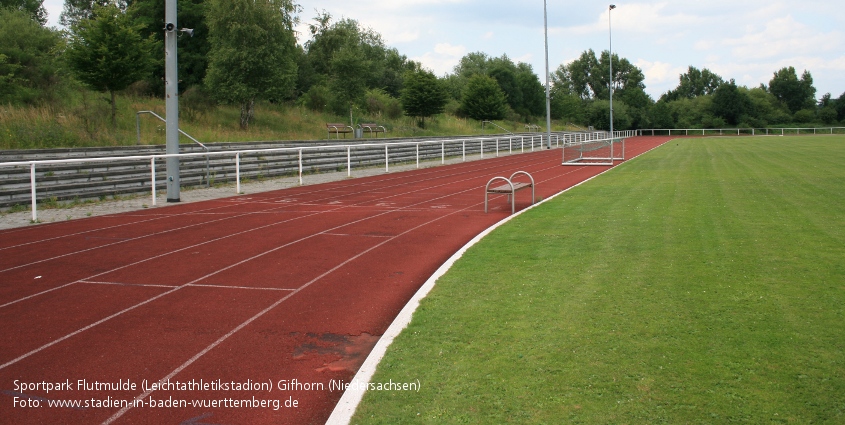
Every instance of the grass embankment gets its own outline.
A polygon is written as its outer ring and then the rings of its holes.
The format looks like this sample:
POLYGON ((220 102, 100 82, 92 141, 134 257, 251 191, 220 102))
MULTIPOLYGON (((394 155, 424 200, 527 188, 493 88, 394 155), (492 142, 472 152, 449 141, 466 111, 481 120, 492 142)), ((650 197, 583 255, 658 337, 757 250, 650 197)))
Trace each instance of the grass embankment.
MULTIPOLYGON (((72 147, 133 145, 137 144, 136 115, 138 111, 152 111, 165 118, 165 105, 162 99, 124 95, 118 96, 118 112, 116 128, 111 125, 109 106, 103 94, 85 91, 70 93, 66 98, 51 105, 37 107, 0 105, 0 149, 22 149, 72 147)), ((257 103, 255 117, 246 131, 239 129, 239 108, 231 106, 192 105, 188 100, 180 103, 180 128, 203 143, 272 140, 318 140, 327 138, 325 123, 350 123, 350 117, 317 112, 299 106, 257 103)), ((425 120, 426 129, 419 128, 412 117, 389 119, 383 116, 371 116, 359 111, 352 111, 356 123, 377 123, 388 128, 387 137, 438 136, 482 134, 480 122, 444 114, 425 120)), ((151 115, 145 114, 140 116, 141 144, 165 144, 165 124, 151 115)), ((496 122, 511 131, 524 131, 524 122, 496 122)), ((500 133, 500 128, 486 131, 500 133)), ((565 129, 562 125, 555 125, 555 129, 565 129)), ((182 143, 189 143, 189 139, 183 138, 182 143)))
POLYGON ((374 377, 374 382, 421 382, 420 392, 368 392, 352 423, 588 423, 842 423, 845 419, 845 168, 845 137, 747 138, 676 140, 532 210, 499 229, 467 252, 423 301, 408 328, 395 340, 374 377))

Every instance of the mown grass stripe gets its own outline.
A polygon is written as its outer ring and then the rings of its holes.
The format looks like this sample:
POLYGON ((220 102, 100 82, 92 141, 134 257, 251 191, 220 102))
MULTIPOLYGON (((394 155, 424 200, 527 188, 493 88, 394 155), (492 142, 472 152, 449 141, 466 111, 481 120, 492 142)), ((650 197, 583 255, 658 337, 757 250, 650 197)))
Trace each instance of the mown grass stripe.
POLYGON ((410 325, 392 344, 372 381, 422 382, 421 392, 367 392, 352 423, 611 423, 840 422, 845 419, 845 239, 845 137, 762 137, 678 140, 672 142, 514 219, 468 251, 422 302, 410 325))

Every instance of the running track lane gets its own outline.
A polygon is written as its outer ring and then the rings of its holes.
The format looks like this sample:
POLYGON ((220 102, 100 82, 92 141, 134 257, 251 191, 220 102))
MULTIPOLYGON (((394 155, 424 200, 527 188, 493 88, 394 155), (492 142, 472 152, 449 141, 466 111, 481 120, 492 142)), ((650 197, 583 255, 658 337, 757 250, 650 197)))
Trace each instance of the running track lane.
MULTIPOLYGON (((491 197, 491 213, 483 214, 483 187, 491 177, 528 170, 537 182, 537 196, 545 198, 608 169, 604 167, 560 167, 560 149, 345 181, 0 232, 0 423, 79 423, 205 424, 324 423, 342 392, 329 390, 330 381, 349 381, 379 337, 415 291, 448 258, 474 236, 509 214, 504 196, 491 197), (145 379, 148 387, 157 382, 268 385, 273 389, 141 389, 145 379), (117 401, 130 407, 45 407, 53 400, 117 401), (71 382, 72 391, 15 388, 15 382, 71 382), (80 381, 135 384, 134 391, 76 387, 80 381), (220 407, 191 407, 192 400, 216 401, 220 407), (231 407, 243 400, 253 403, 270 402, 266 407, 231 407), (149 407, 183 400, 189 404, 184 407, 149 407), (18 404, 39 404, 43 407, 14 407, 18 404), (279 389, 279 382, 288 383, 288 390, 279 389)), ((626 142, 628 158, 668 141, 665 137, 640 137, 626 142)), ((518 207, 526 207, 528 196, 524 190, 517 195, 518 207)))

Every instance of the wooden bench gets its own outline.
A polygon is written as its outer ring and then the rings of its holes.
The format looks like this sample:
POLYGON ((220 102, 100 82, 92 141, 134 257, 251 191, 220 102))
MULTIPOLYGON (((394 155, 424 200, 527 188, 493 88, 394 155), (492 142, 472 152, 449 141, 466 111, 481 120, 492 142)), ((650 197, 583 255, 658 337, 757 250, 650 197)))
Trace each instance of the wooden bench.
POLYGON ((326 126, 329 139, 332 132, 334 132, 339 140, 339 134, 344 134, 344 139, 347 133, 352 133, 354 129, 350 126, 340 123, 327 123, 326 126))
POLYGON ((515 195, 517 191, 530 187, 532 190, 531 204, 533 205, 535 201, 535 183, 533 178, 528 172, 522 171, 517 171, 508 178, 498 176, 491 179, 486 185, 485 189, 484 212, 488 213, 488 194, 507 194, 512 208, 512 215, 515 211, 515 195), (514 178, 521 174, 527 176, 530 180, 530 182, 514 182, 514 178), (496 186, 491 188, 491 184, 502 179, 506 183, 498 186, 496 186))
POLYGON ((362 131, 366 130, 370 132, 370 136, 372 137, 373 133, 386 133, 386 128, 383 126, 373 123, 366 123, 362 124, 359 124, 358 127, 362 129, 362 131))

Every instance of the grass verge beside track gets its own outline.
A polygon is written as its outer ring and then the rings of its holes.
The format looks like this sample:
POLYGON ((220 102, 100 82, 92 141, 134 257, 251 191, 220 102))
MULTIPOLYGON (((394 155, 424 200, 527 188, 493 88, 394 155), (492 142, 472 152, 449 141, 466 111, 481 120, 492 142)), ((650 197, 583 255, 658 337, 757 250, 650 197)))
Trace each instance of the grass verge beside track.
POLYGON ((845 137, 822 137, 679 139, 623 165, 515 219, 470 249, 423 300, 411 323, 388 350, 372 382, 421 382, 420 391, 368 391, 352 423, 724 423, 728 422, 841 423, 845 420, 845 169, 845 137))

